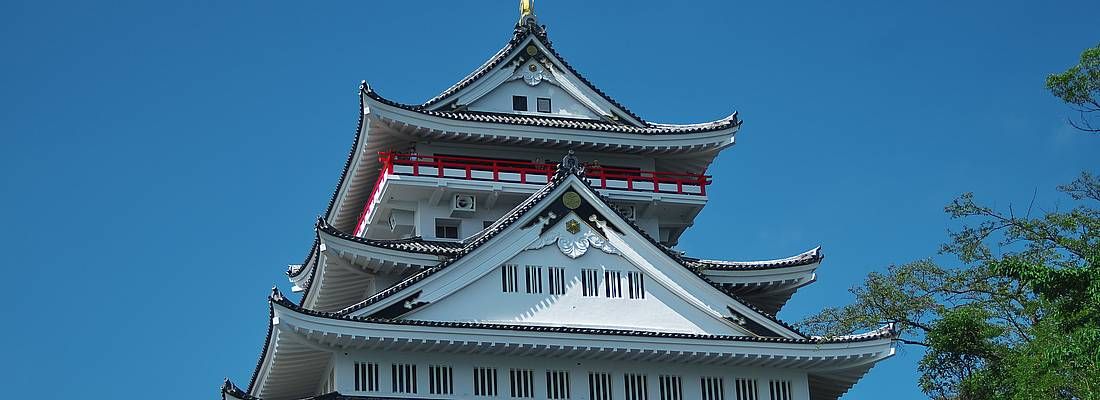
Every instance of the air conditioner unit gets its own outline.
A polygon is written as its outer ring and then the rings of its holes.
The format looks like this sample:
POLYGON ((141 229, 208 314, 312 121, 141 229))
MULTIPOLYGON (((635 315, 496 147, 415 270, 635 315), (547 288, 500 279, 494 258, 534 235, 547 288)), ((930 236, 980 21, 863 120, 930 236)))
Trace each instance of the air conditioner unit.
POLYGON ((618 204, 614 206, 617 211, 624 216, 627 220, 632 221, 636 221, 636 206, 632 205, 626 205, 618 204))
POLYGON ((474 195, 466 194, 455 194, 453 198, 451 214, 453 216, 472 216, 476 211, 476 198, 474 195))

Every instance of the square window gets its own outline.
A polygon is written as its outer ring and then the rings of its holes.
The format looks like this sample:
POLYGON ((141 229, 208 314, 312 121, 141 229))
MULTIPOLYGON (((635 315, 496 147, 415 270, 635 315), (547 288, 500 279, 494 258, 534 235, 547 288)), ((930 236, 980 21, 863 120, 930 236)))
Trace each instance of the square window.
POLYGON ((513 110, 518 111, 528 111, 528 102, 526 96, 513 96, 513 110))
POLYGON ((445 219, 436 219, 436 239, 459 239, 459 228, 460 222, 459 220, 445 219))
POLYGON ((551 98, 537 98, 537 111, 544 113, 551 113, 551 98))

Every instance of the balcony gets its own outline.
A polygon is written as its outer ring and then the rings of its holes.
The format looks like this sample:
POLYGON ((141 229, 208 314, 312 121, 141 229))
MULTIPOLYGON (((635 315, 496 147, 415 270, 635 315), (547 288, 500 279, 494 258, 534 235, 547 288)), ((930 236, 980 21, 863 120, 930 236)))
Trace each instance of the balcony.
MULTIPOLYGON (((391 176, 402 176, 539 185, 545 185, 555 172, 557 163, 542 163, 456 156, 436 156, 385 152, 378 155, 382 171, 369 199, 365 205, 357 226, 362 227, 363 220, 369 216, 377 195, 384 182, 391 176)), ((705 200, 707 186, 711 183, 711 176, 702 174, 651 171, 636 169, 607 167, 593 164, 586 164, 586 178, 595 189, 644 193, 661 193, 696 197, 705 200)))

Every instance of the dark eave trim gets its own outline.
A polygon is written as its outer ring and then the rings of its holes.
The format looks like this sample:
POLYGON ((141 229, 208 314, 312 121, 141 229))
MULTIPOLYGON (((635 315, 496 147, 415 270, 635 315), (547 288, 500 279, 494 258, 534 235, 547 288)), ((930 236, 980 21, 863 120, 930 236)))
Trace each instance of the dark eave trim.
POLYGON ((728 271, 766 270, 771 269, 803 266, 821 262, 825 258, 819 246, 818 247, 810 251, 793 257, 778 260, 762 261, 751 261, 747 262, 735 261, 707 260, 689 257, 683 257, 686 264, 696 268, 700 268, 705 270, 728 271))

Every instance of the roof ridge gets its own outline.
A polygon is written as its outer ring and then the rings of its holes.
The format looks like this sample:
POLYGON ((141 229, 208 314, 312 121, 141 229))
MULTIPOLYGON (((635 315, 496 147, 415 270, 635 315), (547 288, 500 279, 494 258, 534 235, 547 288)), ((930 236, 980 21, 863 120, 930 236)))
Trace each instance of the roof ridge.
POLYGON ((685 260, 703 269, 720 270, 749 270, 800 266, 812 264, 823 260, 824 256, 821 251, 821 245, 815 248, 790 257, 769 260, 747 261, 721 260, 702 259, 689 257, 685 257, 685 260))

